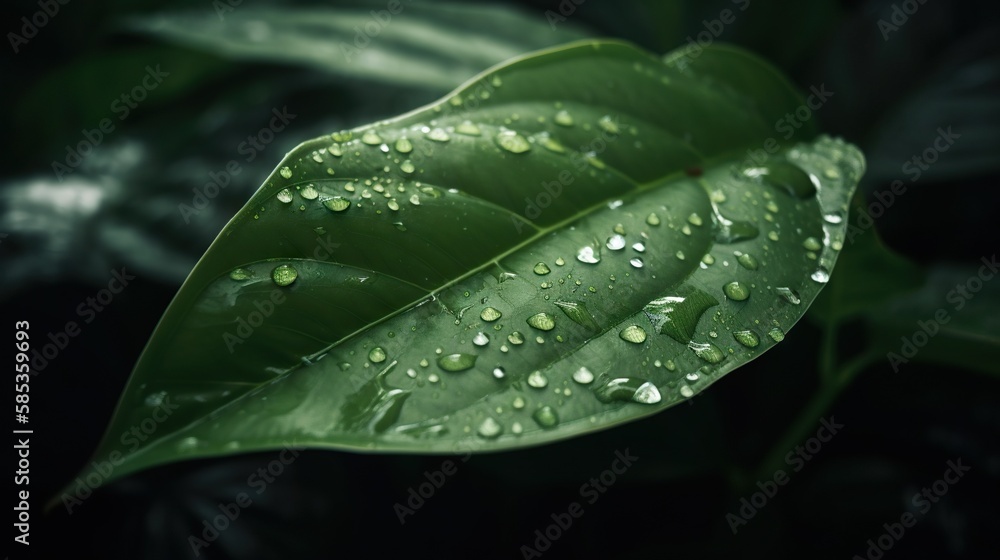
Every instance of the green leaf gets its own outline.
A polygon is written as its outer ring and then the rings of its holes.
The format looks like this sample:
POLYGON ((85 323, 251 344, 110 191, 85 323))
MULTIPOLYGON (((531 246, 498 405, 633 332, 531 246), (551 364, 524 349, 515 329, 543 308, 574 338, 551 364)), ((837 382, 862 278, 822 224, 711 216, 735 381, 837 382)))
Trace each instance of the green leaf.
POLYGON ((717 45, 695 55, 679 50, 662 60, 619 42, 585 42, 527 55, 480 75, 437 103, 383 123, 307 141, 291 151, 201 259, 164 315, 133 373, 97 457, 126 449, 111 478, 165 462, 295 445, 343 449, 443 453, 509 449, 552 442, 641 418, 688 399, 780 341, 825 284, 843 240, 848 202, 865 165, 859 150, 841 141, 819 136, 807 122, 787 141, 775 130, 803 100, 773 68, 743 51, 717 45), (155 431, 142 442, 125 441, 129 429, 156 417, 155 431))

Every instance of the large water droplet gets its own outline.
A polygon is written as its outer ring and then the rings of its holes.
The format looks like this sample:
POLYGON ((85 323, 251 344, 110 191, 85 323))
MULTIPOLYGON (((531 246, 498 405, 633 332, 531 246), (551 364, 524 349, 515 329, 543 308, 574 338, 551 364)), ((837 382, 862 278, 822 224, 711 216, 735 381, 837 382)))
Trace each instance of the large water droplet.
POLYGON ((300 194, 304 199, 309 200, 315 200, 319 194, 317 190, 313 184, 309 184, 301 189, 300 194))
POLYGON ((558 415, 552 407, 548 406, 543 406, 535 411, 532 416, 538 425, 544 429, 551 429, 557 426, 559 421, 558 415))
POLYGON ((411 174, 415 172, 415 167, 413 163, 408 159, 400 163, 400 170, 407 174, 411 174))
POLYGON ((368 358, 372 363, 380 363, 385 361, 387 357, 385 352, 383 348, 376 346, 369 351, 368 358))
POLYGON ((534 388, 545 388, 548 384, 548 379, 541 372, 537 370, 528 375, 527 381, 528 385, 534 388))
POLYGON ((341 212, 347 210, 351 205, 350 201, 342 197, 337 196, 323 201, 322 204, 331 211, 336 212, 341 212))
POLYGON ((594 394, 600 402, 609 403, 615 401, 629 401, 644 404, 654 404, 660 401, 660 394, 654 385, 643 379, 624 377, 618 378, 604 378, 592 388, 594 394))
POLYGON ((577 260, 584 263, 592 264, 596 264, 600 262, 600 256, 595 251, 593 247, 588 245, 581 248, 577 254, 577 260))
POLYGON ((811 279, 818 283, 827 283, 830 278, 829 272, 822 267, 820 267, 811 274, 811 279))
POLYGON ((522 345, 525 341, 523 334, 518 331, 513 331, 515 332, 510 333, 507 337, 508 342, 514 345, 522 345))
POLYGON ((592 331, 600 331, 600 327, 597 322, 589 311, 583 302, 559 300, 554 303, 564 312, 564 314, 569 318, 576 323, 592 331))
POLYGON ((661 401, 661 396, 657 387, 652 382, 645 382, 634 392, 632 399, 635 402, 642 404, 655 404, 661 401))
POLYGON ((636 325, 630 325, 620 331, 619 335, 621 339, 631 343, 638 344, 644 343, 648 335, 642 328, 636 325))
POLYGON ((763 168, 754 168, 759 171, 753 176, 759 177, 765 182, 782 189, 792 196, 803 199, 816 195, 816 187, 809 175, 799 167, 790 163, 778 161, 773 163, 769 163, 763 168))
POLYGON ((723 285, 723 290, 728 298, 737 301, 744 301, 750 297, 750 292, 747 286, 737 281, 733 281, 723 285))
POLYGON ((720 362, 725 358, 725 354, 716 346, 710 343, 697 343, 692 341, 688 343, 689 348, 700 358, 709 363, 716 364, 720 362))
POLYGON ((737 261, 740 265, 749 270, 757 270, 759 266, 759 263, 757 259, 751 255, 747 253, 739 253, 737 256, 737 261))
POLYGON ((814 237, 808 237, 803 241, 803 246, 806 250, 813 251, 817 251, 821 249, 822 245, 819 240, 814 237))
POLYGON ((291 190, 286 188, 278 192, 276 197, 280 202, 285 203, 292 203, 293 197, 291 190))
POLYGON ((541 312, 530 317, 526 321, 528 325, 536 329, 544 331, 551 331, 555 326, 555 321, 553 316, 545 312, 541 312))
POLYGON ((427 138, 434 141, 439 142, 447 142, 450 140, 450 136, 444 129, 440 128, 434 128, 427 133, 427 138))
POLYGON ((279 286, 287 286, 296 281, 298 275, 296 269, 289 265, 280 265, 273 269, 271 275, 274 283, 279 286))
POLYGON ((733 332, 734 338, 742 345, 749 348, 754 348, 758 346, 759 342, 759 338, 753 331, 747 330, 742 330, 733 332))
POLYGON ((412 143, 405 137, 401 137, 396 140, 394 145, 395 149, 400 153, 406 154, 411 152, 413 149, 412 143))
POLYGON ((693 335, 700 319, 706 310, 714 306, 718 305, 718 301, 710 295, 700 290, 692 288, 681 292, 676 296, 669 296, 652 301, 644 307, 644 312, 651 322, 656 332, 667 335, 683 344, 687 344, 693 335))
POLYGON ((533 272, 538 275, 546 275, 551 272, 550 268, 543 262, 537 262, 533 268, 533 272))
POLYGON ((452 353, 454 354, 443 355, 438 358, 437 362, 440 368, 446 371, 453 372, 458 372, 470 369, 475 365, 477 359, 476 355, 460 353, 452 353))
POLYGON ((503 130, 497 134, 496 139, 497 144, 506 151, 517 154, 529 151, 531 147, 528 140, 513 130, 503 130))
POLYGON ((486 307, 481 311, 480 316, 481 319, 486 322, 492 322, 497 320, 502 317, 502 313, 495 308, 491 307, 486 307))
POLYGON ((489 343, 490 339, 486 334, 482 332, 478 332, 473 339, 473 343, 477 346, 485 346, 489 343))
POLYGON ((238 281, 243 281, 251 279, 254 275, 254 272, 252 270, 243 268, 236 268, 230 272, 229 276, 231 280, 238 281))
POLYGON ((477 432, 481 437, 488 439, 494 439, 500 436, 503 430, 503 426, 491 417, 487 417, 480 425, 477 432))
POLYGON ((455 132, 459 134, 470 136, 480 136, 481 132, 480 128, 475 124, 468 120, 462 121, 462 123, 455 127, 455 132))
POLYGON ((287 166, 282 166, 284 167, 280 168, 279 173, 282 177, 286 179, 290 179, 292 176, 292 170, 287 166))
POLYGON ((367 145, 373 146, 377 146, 383 143, 382 138, 373 130, 368 130, 361 136, 361 141, 367 145))
POLYGON ((780 342, 784 340, 785 334, 780 328, 774 327, 768 331, 769 337, 776 342, 780 342))
POLYGON ((583 384, 588 384, 594 381, 594 375, 589 369, 582 365, 578 370, 574 372, 572 376, 574 380, 578 383, 583 384))
POLYGON ((630 265, 637 269, 643 268, 644 264, 643 260, 640 258, 637 257, 630 259, 630 265))
POLYGON ((620 250, 624 248, 626 244, 625 238, 622 235, 616 234, 606 240, 606 244, 607 248, 615 251, 620 250))

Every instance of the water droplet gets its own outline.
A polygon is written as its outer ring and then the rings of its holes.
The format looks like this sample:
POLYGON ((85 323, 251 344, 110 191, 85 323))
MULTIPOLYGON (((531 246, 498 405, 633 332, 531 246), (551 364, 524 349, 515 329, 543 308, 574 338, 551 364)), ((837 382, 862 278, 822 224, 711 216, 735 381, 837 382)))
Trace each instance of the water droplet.
POLYGON ((634 244, 633 243, 632 247, 634 251, 641 253, 645 252, 646 249, 644 243, 638 242, 634 244))
POLYGON ((624 248, 626 244, 625 238, 622 235, 616 234, 613 236, 608 238, 606 242, 607 248, 615 251, 620 250, 624 248))
POLYGON ((843 221, 843 217, 838 213, 828 213, 823 216, 825 221, 831 224, 839 224, 843 221))
POLYGON ((776 293, 789 303, 795 305, 799 305, 801 302, 799 295, 796 291, 790 288, 786 287, 778 287, 774 289, 776 293))
POLYGON ((502 313, 495 308, 491 307, 486 307, 481 311, 480 316, 481 319, 486 322, 492 322, 497 320, 502 317, 502 313))
POLYGON ((548 385, 548 381, 546 377, 541 372, 536 370, 530 374, 527 379, 528 385, 534 388, 543 388, 548 385))
POLYGON ((555 321, 553 316, 545 312, 541 312, 530 317, 526 321, 528 325, 536 329, 544 331, 551 331, 555 326, 555 321))
POLYGON ((704 223, 702 219, 697 213, 693 213, 689 215, 688 220, 689 223, 696 226, 700 226, 704 223))
POLYGON ((635 402, 642 404, 654 404, 661 401, 661 396, 656 386, 649 382, 645 382, 634 392, 632 399, 635 402))
POLYGON ((518 331, 513 331, 515 332, 510 333, 507 337, 508 342, 514 345, 519 345, 524 344, 525 340, 522 334, 518 331))
POLYGON ((710 295, 700 290, 691 289, 674 296, 669 296, 652 301, 644 307, 644 312, 650 320, 656 332, 667 335, 683 344, 687 344, 691 339, 694 333, 698 322, 705 311, 714 306, 718 305, 718 301, 710 295))
POLYGON ((455 127, 455 132, 459 134, 470 136, 480 136, 481 132, 480 128, 469 120, 462 121, 462 123, 455 127))
POLYGON ((529 151, 531 147, 528 140, 513 130, 503 130, 497 134, 496 139, 497 144, 506 151, 517 154, 529 151))
POLYGON ((409 198, 409 202, 414 205, 418 206, 420 205, 420 201, 419 196, 415 193, 409 198))
POLYGON ((313 184, 309 184, 301 189, 300 194, 304 199, 309 200, 315 200, 318 196, 319 193, 313 184))
POLYGON ((682 385, 679 390, 680 395, 685 398, 689 398, 693 396, 694 392, 689 385, 682 385))
POLYGON ((631 343, 640 344, 646 341, 647 333, 642 328, 636 325, 631 325, 621 330, 619 334, 621 339, 631 343))
POLYGON ((427 133, 427 138, 434 141, 439 142, 447 142, 450 140, 450 136, 444 129, 440 128, 434 128, 427 133))
POLYGON ((287 286, 293 283, 297 278, 297 271, 292 266, 286 265, 280 265, 273 269, 271 275, 274 283, 279 286, 287 286))
POLYGON ((588 245, 581 248, 577 254, 577 260, 584 263, 592 264, 596 264, 600 262, 600 258, 599 254, 596 254, 594 248, 588 245))
POLYGON ((361 136, 361 141, 367 145, 376 146, 382 144, 383 142, 382 138, 373 130, 368 130, 361 136))
POLYGON ((497 379, 502 379, 504 378, 506 373, 503 367, 498 366, 493 369, 493 376, 497 379))
POLYGON ((688 343, 688 347, 700 358, 709 363, 716 364, 720 362, 725 358, 725 354, 716 346, 710 343, 697 343, 692 341, 688 343))
POLYGON ((646 223, 651 226, 658 226, 662 223, 659 217, 656 213, 650 213, 646 219, 646 223))
POLYGON ((502 425, 497 422, 496 420, 491 417, 487 417, 480 425, 477 432, 481 437, 488 439, 494 439, 500 436, 503 430, 502 425))
POLYGON ((737 256, 737 261, 740 265, 749 270, 757 270, 759 266, 759 263, 757 259, 751 255, 747 253, 739 253, 737 256))
POLYGON ((594 375, 589 369, 582 365, 577 371, 573 373, 572 377, 577 383, 584 384, 588 384, 594 381, 594 375))
POLYGON ((747 286, 737 281, 733 281, 723 285, 723 290, 728 298, 737 301, 744 301, 750 297, 750 292, 747 286))
POLYGON ((803 246, 806 250, 813 251, 817 251, 822 248, 822 244, 814 237, 809 237, 803 241, 803 246))
POLYGON ((238 281, 243 281, 248 280, 254 276, 254 272, 252 270, 243 268, 236 268, 230 272, 229 276, 231 280, 238 281))
POLYGON ((544 429, 550 429, 555 427, 558 425, 559 419, 555 410, 549 406, 543 406, 535 411, 532 416, 538 425, 544 429))
POLYGON ((811 274, 811 279, 818 283, 827 283, 830 278, 829 272, 821 266, 815 271, 811 274))
POLYGON ((410 153, 413 149, 412 143, 405 137, 400 137, 395 141, 394 147, 397 152, 405 154, 410 153))
POLYGON ((768 331, 769 337, 776 342, 780 342, 785 338, 785 334, 780 328, 774 327, 768 331))
POLYGON ((288 167, 287 166, 283 166, 279 171, 280 175, 284 178, 289 180, 292 176, 292 170, 288 167))
POLYGON ((683 251, 679 250, 677 251, 676 251, 675 255, 678 260, 685 260, 685 255, 683 251))
POLYGON ((400 166, 400 170, 407 174, 411 174, 415 172, 415 167, 413 163, 408 159, 401 162, 400 166))
POLYGON ((338 196, 323 201, 322 204, 328 209, 334 212, 341 212, 346 210, 351 207, 351 202, 344 198, 338 196))
POLYGON ((584 303, 575 301, 557 300, 555 303, 564 313, 568 317, 576 323, 592 331, 601 331, 600 327, 584 303))
POLYGON ((733 333, 734 338, 741 344, 746 347, 751 348, 757 347, 759 343, 759 338, 753 331, 747 330, 741 330, 733 333))
POLYGON ((473 339, 473 343, 477 346, 484 346, 488 344, 490 340, 486 334, 482 332, 478 332, 473 339))
POLYGON ((609 115, 605 115, 599 119, 598 124, 600 128, 611 134, 616 135, 620 134, 620 129, 618 125, 613 118, 609 115))
POLYGON ((643 260, 637 257, 630 260, 630 264, 635 268, 639 269, 643 267, 644 265, 643 260))
POLYGON ((383 348, 376 346, 369 351, 368 358, 372 363, 380 363, 385 361, 387 356, 383 348))
POLYGON ((280 202, 285 203, 291 203, 293 198, 292 193, 290 189, 285 188, 278 192, 276 197, 280 202))
POLYGON ((443 355, 438 358, 437 362, 439 367, 445 371, 454 372, 464 371, 473 368, 477 359, 476 355, 460 353, 452 353, 454 354, 443 355))
POLYGON ((512 404, 513 408, 518 410, 522 409, 526 406, 526 402, 524 398, 520 396, 514 398, 512 404))
POLYGON ((773 230, 769 232, 768 231, 767 237, 772 241, 773 241, 777 242, 779 240, 779 236, 777 232, 773 230))
POLYGON ((706 265, 710 265, 714 264, 715 260, 715 259, 711 254, 707 253, 702 257, 701 261, 706 265))
POLYGON ((550 268, 543 262, 537 262, 533 268, 533 272, 537 275, 546 275, 551 272, 550 268))
POLYGON ((554 115, 553 120, 557 125, 568 127, 574 125, 574 121, 571 115, 565 110, 560 110, 554 115))
POLYGON ((554 153, 565 153, 566 150, 564 146, 546 133, 542 133, 536 137, 537 142, 550 151, 554 153))
POLYGON ((343 151, 341 145, 336 143, 332 143, 328 148, 328 153, 336 157, 340 157, 343 155, 343 151))

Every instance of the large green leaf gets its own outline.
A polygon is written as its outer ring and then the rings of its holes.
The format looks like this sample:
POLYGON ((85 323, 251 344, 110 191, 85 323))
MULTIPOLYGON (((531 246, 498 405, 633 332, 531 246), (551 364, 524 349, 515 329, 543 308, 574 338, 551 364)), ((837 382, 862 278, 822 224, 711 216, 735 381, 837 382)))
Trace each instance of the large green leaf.
POLYGON ((344 449, 422 452, 491 451, 546 443, 638 419, 690 398, 732 370, 777 344, 826 283, 843 240, 848 200, 865 166, 860 152, 842 141, 819 137, 807 121, 787 140, 776 130, 803 101, 774 69, 744 51, 716 46, 699 53, 678 51, 661 60, 619 42, 585 42, 522 57, 483 74, 436 104, 369 127, 315 139, 293 149, 207 251, 163 317, 136 368, 96 457, 127 449, 112 477, 175 460, 297 445, 344 449), (122 434, 168 404, 175 408, 145 441, 125 443, 122 434))

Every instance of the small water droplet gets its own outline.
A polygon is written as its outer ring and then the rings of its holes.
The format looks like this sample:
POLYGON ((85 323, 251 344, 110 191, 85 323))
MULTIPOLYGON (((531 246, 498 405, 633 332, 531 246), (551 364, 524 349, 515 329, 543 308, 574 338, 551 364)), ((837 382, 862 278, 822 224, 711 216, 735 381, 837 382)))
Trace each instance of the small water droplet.
POLYGON ((229 276, 231 280, 238 281, 243 281, 251 279, 254 275, 254 272, 252 270, 243 268, 236 268, 230 272, 229 276))
POLYGON ((574 380, 578 383, 583 384, 588 384, 594 381, 594 375, 589 369, 582 365, 578 370, 574 372, 572 376, 574 380))
POLYGON ((445 371, 454 372, 460 372, 473 368, 477 359, 476 355, 460 353, 452 353, 454 354, 440 355, 437 361, 439 367, 445 371))
POLYGON ((592 264, 596 264, 600 262, 600 256, 595 251, 593 247, 588 245, 581 248, 577 254, 577 260, 584 263, 592 264))
POLYGON ((368 130, 361 136, 361 141, 367 145, 373 146, 377 146, 383 143, 382 138, 373 130, 368 130))
POLYGON ((769 337, 776 342, 780 342, 785 338, 785 334, 780 328, 774 327, 768 331, 769 337))
POLYGON ((385 361, 387 356, 383 348, 376 346, 369 351, 368 358, 372 363, 380 363, 385 361))
POLYGON ((280 265, 273 269, 271 275, 274 283, 279 286, 287 286, 296 281, 298 273, 291 265, 280 265))
POLYGON ((565 110, 560 110, 554 115, 553 120, 557 125, 568 127, 574 125, 574 121, 571 115, 565 110))
POLYGON ((682 385, 679 390, 680 395, 685 398, 689 398, 693 396, 694 392, 689 385, 682 385))
POLYGON ((440 142, 447 142, 450 140, 450 136, 444 129, 440 128, 434 128, 427 133, 427 138, 433 141, 440 142))
POLYGON ((413 149, 412 143, 405 137, 401 137, 396 140, 394 146, 395 150, 400 153, 406 154, 410 153, 413 149))
POLYGON ((689 215, 688 220, 689 223, 696 226, 700 226, 704 223, 702 219, 697 213, 693 213, 689 215))
POLYGON ((503 430, 502 425, 491 417, 487 417, 480 425, 477 432, 481 437, 488 439, 494 439, 500 436, 503 430))
POLYGON ((646 248, 644 244, 645 243, 638 242, 634 244, 633 243, 632 247, 634 251, 641 253, 645 252, 646 248))
POLYGON ((675 256, 678 260, 685 260, 685 255, 683 251, 680 250, 676 251, 675 256))
POLYGON ((656 213, 650 213, 646 219, 646 223, 651 226, 658 226, 662 223, 659 217, 656 213))
POLYGON ((518 331, 513 331, 515 332, 510 333, 507 337, 508 342, 514 345, 519 345, 524 344, 525 340, 522 334, 518 331))
POLYGON ((546 275, 551 272, 550 268, 543 262, 537 262, 533 268, 533 272, 537 275, 546 275))
POLYGON ((407 159, 400 163, 400 170, 407 174, 411 174, 415 172, 415 166, 411 161, 407 159))
POLYGON ((528 325, 536 329, 544 331, 551 331, 555 326, 555 321, 553 316, 545 312, 542 312, 529 317, 526 321, 528 325))
POLYGON ((747 330, 740 330, 733 333, 734 338, 741 344, 746 347, 751 348, 757 347, 759 343, 759 338, 753 331, 747 330))
POLYGON ((491 307, 486 307, 481 311, 480 316, 481 319, 486 322, 492 322, 497 320, 502 317, 502 313, 495 308, 491 307))
POLYGON ((615 234, 615 235, 607 239, 606 244, 607 248, 615 251, 620 250, 624 248, 626 244, 625 238, 619 234, 615 234))
POLYGON ((811 279, 818 283, 827 283, 830 278, 829 272, 821 266, 815 271, 811 274, 811 279))
POLYGON ((737 256, 737 261, 740 265, 749 270, 757 270, 759 267, 759 263, 757 259, 751 255, 747 253, 739 253, 737 256))
POLYGON ((535 411, 532 416, 538 425, 544 429, 551 429, 557 426, 559 421, 558 415, 552 407, 548 406, 543 406, 535 411))
POLYGON ((415 193, 409 198, 409 202, 414 205, 419 206, 420 204, 420 200, 419 196, 415 193))
POLYGON ((486 334, 482 332, 478 332, 473 339, 473 343, 477 346, 485 346, 489 343, 490 339, 486 334))
POLYGON ((455 127, 455 132, 459 134, 470 136, 480 136, 481 132, 480 128, 475 124, 468 120, 462 121, 462 123, 455 127))
POLYGON ((750 292, 747 286, 737 281, 733 281, 723 285, 723 290, 728 298, 737 301, 744 301, 750 297, 750 292))
POLYGON ((517 154, 523 153, 529 151, 531 147, 528 140, 513 130, 503 130, 497 134, 496 139, 497 144, 506 151, 517 154))
POLYGON ((616 121, 609 115, 605 115, 598 120, 598 124, 600 128, 611 134, 616 135, 620 134, 620 129, 616 121))
POLYGON ((803 246, 806 250, 813 251, 817 251, 821 249, 822 245, 819 240, 814 237, 809 237, 803 241, 803 246))
POLYGON ((644 265, 643 260, 637 257, 630 260, 630 264, 635 268, 639 269, 643 267, 644 265))
POLYGON ((343 155, 343 151, 341 145, 336 143, 332 143, 328 148, 328 153, 336 157, 340 157, 343 155))
POLYGON ((691 350, 700 358, 709 363, 714 364, 721 362, 724 359, 725 355, 718 347, 710 343, 698 343, 691 341, 688 345, 691 350))
POLYGON ((279 171, 280 175, 284 178, 289 180, 292 176, 292 170, 288 167, 287 166, 283 166, 279 171))
POLYGON ((526 405, 526 401, 522 396, 518 396, 514 398, 512 404, 513 408, 518 410, 523 409, 526 405))
POLYGON ((280 202, 285 203, 291 203, 293 199, 293 195, 290 189, 285 188, 278 192, 276 197, 280 202))
POLYGON ((502 379, 504 378, 506 373, 504 368, 499 366, 498 366, 493 369, 492 375, 497 379, 502 379))
POLYGON ((640 344, 646 341, 647 335, 646 331, 636 325, 631 325, 621 330, 619 334, 621 339, 636 344, 640 344))

